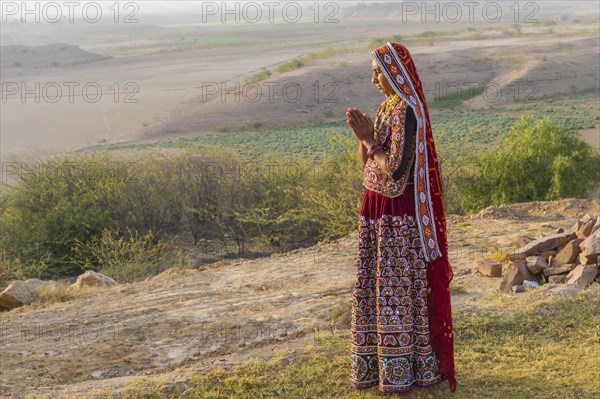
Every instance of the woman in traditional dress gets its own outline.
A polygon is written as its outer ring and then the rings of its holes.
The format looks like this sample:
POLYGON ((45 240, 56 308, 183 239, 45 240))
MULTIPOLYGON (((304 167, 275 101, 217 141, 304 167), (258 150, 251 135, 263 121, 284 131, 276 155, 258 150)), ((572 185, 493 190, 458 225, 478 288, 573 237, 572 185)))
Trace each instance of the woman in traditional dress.
POLYGON ((445 212, 440 174, 423 88, 410 54, 402 44, 389 42, 372 52, 373 82, 387 98, 378 108, 375 122, 355 108, 348 108, 347 123, 360 142, 359 155, 364 167, 363 184, 365 188, 358 223, 358 248, 356 281, 352 299, 351 340, 351 386, 357 390, 378 386, 381 392, 400 393, 435 385, 447 379, 452 393, 456 390, 454 363, 452 317, 449 286, 454 274, 448 261, 445 212))

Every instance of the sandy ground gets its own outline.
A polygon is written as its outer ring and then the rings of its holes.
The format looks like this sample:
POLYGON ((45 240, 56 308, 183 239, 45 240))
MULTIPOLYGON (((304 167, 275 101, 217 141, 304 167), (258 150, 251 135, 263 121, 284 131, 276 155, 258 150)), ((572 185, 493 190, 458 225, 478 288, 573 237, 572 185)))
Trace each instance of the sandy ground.
MULTIPOLYGON (((220 82, 224 75, 235 78, 249 73, 264 66, 302 54, 298 50, 275 52, 253 57, 243 64, 232 64, 232 55, 213 55, 208 49, 178 58, 178 62, 174 64, 170 55, 166 54, 139 57, 117 58, 37 75, 21 77, 13 81, 33 90, 39 82, 38 96, 42 95, 44 87, 56 87, 60 89, 58 101, 54 103, 30 96, 23 102, 19 92, 2 104, 1 139, 1 155, 3 160, 11 154, 34 154, 44 158, 53 152, 68 151, 102 142, 118 139, 147 125, 164 122, 177 113, 184 103, 198 96, 204 82, 220 82), (73 96, 69 92, 67 82, 74 82, 73 96), (223 68, 215 68, 215 65, 230 65, 223 68), (82 89, 87 84, 89 92, 82 89)), ((244 49, 234 49, 237 54, 243 54, 244 49)))
MULTIPOLYGON (((64 68, 45 69, 17 77, 3 76, 3 83, 15 81, 29 90, 39 83, 38 97, 45 87, 58 86, 62 93, 57 102, 36 101, 31 94, 21 101, 20 91, 2 103, 0 156, 4 161, 11 155, 29 154, 44 159, 53 153, 118 142, 145 142, 163 139, 212 133, 221 127, 232 131, 248 129, 239 127, 255 120, 262 122, 261 129, 301 126, 321 121, 342 119, 348 106, 355 106, 373 115, 383 97, 371 82, 370 58, 367 51, 318 60, 298 70, 273 76, 256 86, 244 86, 244 79, 264 67, 270 67, 311 51, 325 48, 329 44, 323 38, 311 37, 288 47, 281 40, 270 43, 268 52, 261 46, 228 45, 223 51, 210 48, 171 50, 153 47, 158 40, 121 42, 119 47, 102 44, 82 46, 82 50, 115 57, 64 68), (70 95, 66 82, 75 82, 74 95, 70 95), (236 97, 236 83, 244 92, 236 97), (95 101, 97 87, 102 91, 95 101), (318 41, 311 46, 309 40, 318 41)), ((600 87, 600 62, 597 56, 598 38, 591 34, 587 36, 493 37, 481 40, 471 40, 460 35, 432 45, 410 46, 428 98, 445 95, 456 87, 486 86, 491 91, 466 103, 468 107, 483 108, 522 100, 533 93, 536 98, 549 97, 600 87), (495 94, 497 86, 501 91, 498 99, 495 94)), ((336 42, 336 46, 358 48, 366 41, 351 41, 366 28, 359 26, 347 28, 347 41, 336 42)), ((49 88, 48 97, 55 93, 49 88)))
MULTIPOLYGON (((255 120, 262 122, 262 129, 276 129, 342 119, 348 107, 357 107, 373 116, 383 97, 371 82, 370 59, 361 53, 352 53, 314 62, 310 66, 269 79, 248 90, 247 94, 228 94, 216 89, 217 93, 207 97, 207 101, 196 98, 180 109, 178 115, 161 123, 146 127, 123 138, 120 142, 148 142, 164 139, 213 133, 220 127, 233 131, 248 129, 237 127, 255 120), (300 94, 296 102, 293 91, 285 95, 283 87, 300 86, 300 94), (270 95, 270 86, 274 95, 270 95)), ((448 46, 439 45, 411 48, 428 98, 451 95, 457 86, 466 91, 471 87, 480 86, 486 87, 484 94, 467 100, 464 105, 473 108, 489 108, 499 104, 521 103, 532 99, 572 92, 573 88, 583 90, 600 86, 600 62, 593 49, 598 47, 596 39, 566 38, 571 54, 564 54, 551 48, 552 39, 538 40, 517 38, 476 41, 457 41, 448 46), (506 54, 521 54, 519 59, 505 60, 506 54), (485 61, 473 61, 483 56, 485 61), (526 48, 528 56, 522 55, 526 48)))
MULTIPOLYGON (((196 373, 253 359, 266 359, 279 349, 296 350, 311 342, 319 332, 330 328, 334 309, 345 309, 345 318, 334 320, 336 330, 347 331, 349 327, 348 313, 355 276, 356 235, 352 234, 333 243, 297 250, 280 256, 253 260, 222 261, 180 276, 167 272, 146 281, 101 289, 84 298, 65 303, 32 305, 1 313, 2 337, 0 343, 2 370, 0 390, 5 397, 21 397, 27 393, 43 394, 54 393, 58 397, 93 398, 92 391, 104 387, 116 390, 141 375, 173 382, 184 379, 187 373, 196 373)), ((553 230, 540 224, 549 223, 553 227, 567 228, 587 212, 596 215, 600 213, 600 199, 537 202, 487 209, 471 217, 448 216, 449 258, 455 274, 453 286, 463 286, 467 293, 452 295, 453 310, 475 305, 482 295, 497 291, 501 279, 485 277, 476 272, 476 261, 493 253, 495 247, 510 250, 516 234, 536 235, 553 230)))

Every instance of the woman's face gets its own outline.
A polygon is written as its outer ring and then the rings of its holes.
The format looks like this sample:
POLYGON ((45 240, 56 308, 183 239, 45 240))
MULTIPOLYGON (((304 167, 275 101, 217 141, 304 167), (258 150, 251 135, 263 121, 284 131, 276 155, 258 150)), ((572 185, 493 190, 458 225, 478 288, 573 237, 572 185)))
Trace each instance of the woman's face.
POLYGON ((373 58, 372 63, 373 74, 372 83, 375 84, 382 93, 387 96, 391 95, 395 92, 393 88, 390 84, 383 72, 380 68, 376 61, 373 58))

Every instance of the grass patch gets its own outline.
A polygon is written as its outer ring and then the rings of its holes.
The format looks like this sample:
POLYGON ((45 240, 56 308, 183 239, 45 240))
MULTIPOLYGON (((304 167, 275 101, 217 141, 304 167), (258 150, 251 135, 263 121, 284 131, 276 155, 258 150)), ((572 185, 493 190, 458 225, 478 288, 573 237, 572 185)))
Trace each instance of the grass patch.
POLYGON ((372 48, 378 48, 384 45, 389 41, 390 42, 395 42, 402 43, 404 39, 404 37, 398 34, 388 37, 378 37, 372 40, 370 46, 372 48))
POLYGON ((262 131, 256 130, 262 127, 264 123, 259 120, 253 120, 249 123, 239 127, 244 129, 239 132, 228 132, 224 131, 220 133, 193 137, 183 137, 172 140, 166 140, 155 143, 141 144, 118 144, 109 146, 110 150, 134 149, 139 150, 149 148, 179 148, 201 153, 211 148, 227 147, 235 149, 244 159, 256 159, 265 154, 284 153, 290 157, 313 155, 318 159, 322 159, 323 155, 330 150, 330 138, 337 136, 345 136, 349 138, 352 134, 347 127, 344 121, 328 122, 310 126, 262 131))
POLYGON ((265 80, 272 75, 272 71, 263 68, 260 72, 256 73, 245 79, 245 84, 251 84, 260 82, 264 80, 265 80))
POLYGON ((476 32, 471 33, 469 37, 470 40, 482 40, 487 39, 487 35, 486 37, 482 32, 478 31, 474 31, 476 32))
POLYGON ((302 57, 301 57, 284 63, 276 67, 277 74, 278 73, 284 73, 288 72, 293 71, 302 67, 306 64, 305 63, 302 57))
POLYGON ((225 125, 219 125, 215 126, 215 131, 221 133, 229 132, 229 127, 228 127, 225 125))
POLYGON ((53 287, 41 287, 36 290, 37 294, 37 298, 36 302, 41 303, 51 303, 66 302, 75 299, 79 296, 78 291, 73 289, 69 289, 70 285, 63 282, 56 282, 53 287))
POLYGON ((468 293, 467 289, 464 286, 460 285, 451 285, 450 288, 450 293, 453 294, 464 294, 468 293))
MULTIPOLYGON (((597 107, 598 102, 595 92, 578 93, 577 97, 562 99, 550 99, 509 104, 495 107, 492 111, 470 110, 462 108, 463 101, 469 102, 476 93, 481 93, 482 88, 470 91, 465 89, 456 99, 453 93, 428 101, 433 133, 437 143, 443 145, 468 141, 474 143, 490 144, 508 132, 511 124, 515 122, 524 114, 531 114, 537 118, 547 115, 571 131, 594 128, 600 120, 597 107)), ((253 157, 253 154, 282 153, 293 157, 297 156, 314 155, 319 159, 330 150, 329 139, 334 136, 354 137, 343 120, 322 123, 300 127, 261 131, 254 130, 263 126, 261 119, 237 125, 237 132, 231 132, 231 127, 224 125, 215 126, 218 133, 193 137, 188 137, 143 144, 117 144, 106 146, 110 150, 158 148, 178 148, 200 153, 211 148, 218 149, 224 147, 236 149, 243 157, 253 157)), ((332 110, 323 110, 323 116, 328 118, 336 115, 332 110)))
POLYGON ((317 59, 321 59, 330 58, 335 56, 344 54, 349 53, 354 51, 354 49, 348 48, 337 48, 329 47, 319 51, 311 52, 307 54, 288 61, 281 64, 276 67, 276 72, 280 74, 296 70, 317 59))
POLYGON ((501 263, 507 259, 508 252, 500 248, 494 247, 487 257, 490 261, 495 262, 501 263))
MULTIPOLYGON (((419 399, 449 397, 460 399, 484 398, 489 399, 591 399, 600 396, 600 372, 596 364, 600 353, 598 317, 596 311, 600 305, 600 284, 595 284, 572 298, 540 298, 533 293, 519 295, 519 299, 504 296, 498 297, 496 303, 482 303, 475 313, 471 310, 454 312, 455 356, 458 386, 456 392, 451 395, 446 381, 435 387, 411 392, 411 397, 419 399)), ((186 383, 168 388, 164 382, 154 383, 142 378, 126 390, 123 398, 201 398, 210 399, 234 397, 238 399, 271 398, 380 398, 387 397, 375 388, 364 391, 356 391, 349 387, 349 354, 350 334, 346 332, 321 334, 314 337, 314 344, 308 345, 298 354, 293 355, 288 351, 280 352, 269 361, 257 361, 226 369, 218 369, 207 373, 191 375, 186 383)))

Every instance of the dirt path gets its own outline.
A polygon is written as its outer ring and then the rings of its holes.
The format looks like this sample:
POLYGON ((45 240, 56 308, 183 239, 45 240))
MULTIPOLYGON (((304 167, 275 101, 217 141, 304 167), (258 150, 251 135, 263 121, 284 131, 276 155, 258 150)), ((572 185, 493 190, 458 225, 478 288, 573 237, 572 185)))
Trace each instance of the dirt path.
MULTIPOLYGON (((251 359, 268 358, 278 349, 297 350, 314 340, 315 335, 331 326, 332 316, 337 313, 348 314, 354 280, 356 241, 354 233, 333 243, 294 251, 283 256, 228 263, 220 262, 181 276, 167 272, 150 280, 98 290, 88 297, 65 303, 32 305, 1 314, 0 360, 2 365, 0 389, 5 398, 53 392, 60 397, 93 397, 91 391, 106 387, 117 389, 139 376, 151 376, 175 383, 188 372, 202 372, 222 365, 240 363, 251 359)), ((451 262, 455 275, 453 286, 463 286, 467 293, 452 295, 454 311, 471 305, 480 297, 497 289, 501 279, 484 277, 475 272, 476 260, 491 253, 481 249, 490 243, 506 249, 517 234, 546 232, 553 228, 539 226, 548 222, 554 227, 570 227, 577 218, 588 212, 596 215, 600 213, 600 199, 532 203, 484 210, 476 217, 448 216, 451 262)))

